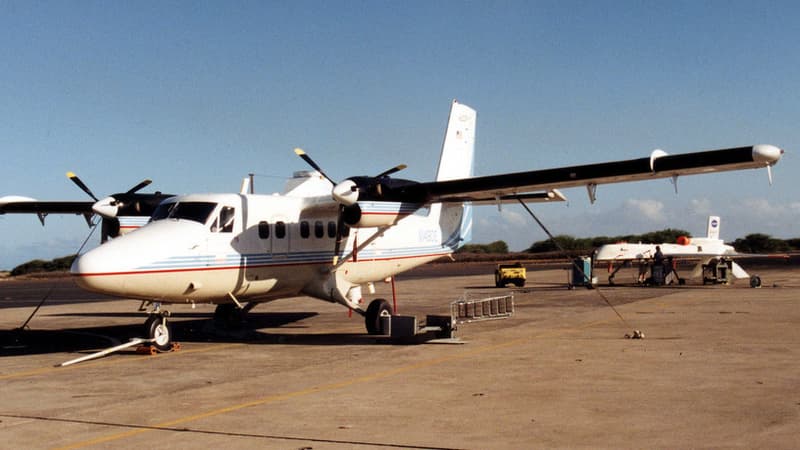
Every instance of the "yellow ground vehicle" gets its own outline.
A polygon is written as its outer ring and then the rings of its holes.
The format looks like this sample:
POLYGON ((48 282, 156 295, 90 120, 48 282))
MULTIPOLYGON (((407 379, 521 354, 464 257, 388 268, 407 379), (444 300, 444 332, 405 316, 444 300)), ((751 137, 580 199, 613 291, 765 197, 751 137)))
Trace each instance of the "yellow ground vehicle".
POLYGON ((514 264, 499 264, 495 271, 495 283, 496 287, 503 287, 509 284, 514 284, 515 286, 522 287, 525 285, 526 277, 526 269, 518 262, 514 264))

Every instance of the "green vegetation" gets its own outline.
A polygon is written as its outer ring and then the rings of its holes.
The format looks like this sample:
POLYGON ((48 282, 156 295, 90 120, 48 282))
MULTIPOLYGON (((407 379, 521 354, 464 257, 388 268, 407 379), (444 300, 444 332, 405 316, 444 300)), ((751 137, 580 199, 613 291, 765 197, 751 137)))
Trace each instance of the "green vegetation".
POLYGON ((783 252, 800 249, 800 239, 791 239, 787 240, 777 239, 765 234, 756 233, 747 235, 743 238, 736 239, 732 244, 737 251, 748 253, 768 253, 783 252))
POLYGON ((39 260, 33 260, 20 265, 14 268, 11 272, 11 276, 17 276, 26 274, 46 272, 50 272, 65 271, 69 270, 73 262, 77 255, 69 255, 49 261, 39 260))
POLYGON ((457 253, 470 253, 493 254, 505 254, 509 252, 507 243, 501 240, 500 240, 487 244, 468 244, 459 249, 457 253))

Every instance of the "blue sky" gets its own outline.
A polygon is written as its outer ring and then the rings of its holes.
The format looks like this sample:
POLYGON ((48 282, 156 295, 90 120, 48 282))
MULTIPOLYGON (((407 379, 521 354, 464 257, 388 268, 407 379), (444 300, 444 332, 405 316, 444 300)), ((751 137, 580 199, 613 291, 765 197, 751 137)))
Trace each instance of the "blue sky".
MULTIPOLYGON (((800 6, 795 2, 388 2, 49 2, 5 1, 0 4, 0 138, 0 196, 15 194, 50 200, 85 199, 85 195, 63 175, 74 170, 99 196, 126 190, 145 177, 155 180, 151 188, 173 193, 237 191, 242 177, 254 171, 257 192, 281 191, 286 176, 306 167, 291 151, 298 146, 310 153, 333 178, 376 173, 402 162, 410 166, 401 176, 428 182, 433 176, 451 99, 456 98, 478 110, 476 175, 644 157, 657 147, 673 153, 765 143, 784 147, 788 153, 775 169, 775 184, 770 188, 765 170, 680 178, 678 196, 666 180, 598 187, 598 203, 590 205, 584 189, 566 189, 569 204, 538 205, 533 209, 553 232, 578 236, 630 234, 672 227, 703 234, 708 213, 722 216, 722 237, 731 240, 756 231, 783 238, 799 236, 798 164, 800 103, 800 6)), ((29 259, 58 257, 74 252, 89 232, 81 217, 51 215, 43 228, 34 216, 0 215, 0 268, 10 268, 29 259)), ((476 213, 474 242, 504 239, 517 251, 546 237, 520 207, 480 207, 476 213)))

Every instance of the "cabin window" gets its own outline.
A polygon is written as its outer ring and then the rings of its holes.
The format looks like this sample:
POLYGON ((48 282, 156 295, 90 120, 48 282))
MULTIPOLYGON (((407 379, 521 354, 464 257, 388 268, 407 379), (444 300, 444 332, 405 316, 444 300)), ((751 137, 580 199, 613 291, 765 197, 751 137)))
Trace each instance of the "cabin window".
POLYGON ((269 223, 265 221, 261 221, 258 225, 258 232, 259 238, 264 239, 269 239, 270 235, 270 228, 269 223))
POLYGON ((307 221, 303 221, 301 222, 300 223, 300 234, 303 239, 308 238, 310 234, 310 229, 309 224, 307 221))
POLYGON ((168 217, 172 219, 182 219, 195 221, 204 224, 207 222, 208 218, 218 204, 210 202, 178 202, 172 209, 168 217))
POLYGON ((329 238, 335 238, 336 236, 336 223, 330 220, 327 224, 327 234, 329 238))
POLYGON ((275 237, 279 239, 281 239, 285 238, 286 234, 286 225, 283 221, 279 221, 275 223, 275 237))
POLYGON ((320 238, 324 237, 324 225, 322 221, 315 221, 314 228, 314 233, 316 238, 320 238))

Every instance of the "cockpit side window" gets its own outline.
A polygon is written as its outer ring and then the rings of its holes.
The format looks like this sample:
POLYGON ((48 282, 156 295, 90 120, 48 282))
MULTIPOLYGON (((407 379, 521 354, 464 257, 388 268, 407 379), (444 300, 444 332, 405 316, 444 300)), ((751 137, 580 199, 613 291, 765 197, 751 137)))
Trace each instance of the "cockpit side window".
POLYGON ((225 233, 233 231, 233 227, 235 215, 235 208, 228 206, 222 207, 218 216, 216 220, 212 224, 210 228, 212 232, 223 232, 225 233))
POLYGON ((190 220, 205 224, 209 217, 218 204, 211 202, 178 202, 171 210, 168 217, 172 219, 181 219, 190 220))

